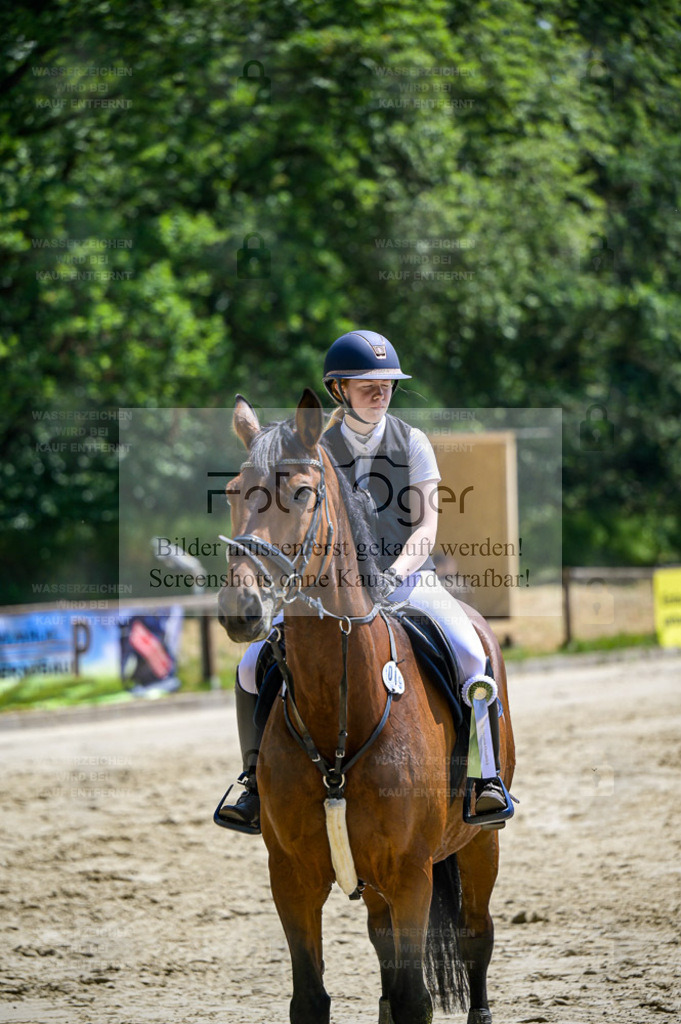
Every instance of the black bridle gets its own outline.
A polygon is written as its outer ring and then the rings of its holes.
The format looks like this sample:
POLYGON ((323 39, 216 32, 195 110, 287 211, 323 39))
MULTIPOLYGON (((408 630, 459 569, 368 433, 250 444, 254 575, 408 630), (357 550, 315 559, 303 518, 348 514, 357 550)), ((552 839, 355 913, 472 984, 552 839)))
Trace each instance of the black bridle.
MULTIPOLYGON (((326 608, 320 598, 314 598, 303 589, 304 572, 312 556, 323 508, 326 521, 326 536, 323 541, 323 550, 332 551, 334 532, 334 524, 331 518, 325 468, 321 452, 318 447, 318 459, 305 458, 301 459, 291 458, 278 460, 275 467, 286 465, 305 465, 320 469, 320 480, 315 492, 315 502, 314 511, 296 558, 292 561, 275 545, 254 534, 244 534, 231 538, 218 535, 227 544, 227 558, 232 553, 245 556, 252 561, 262 576, 264 588, 274 591, 275 604, 291 604, 298 599, 316 610, 320 618, 328 616, 350 623, 355 622, 359 624, 372 621, 379 612, 380 604, 376 602, 366 616, 340 616, 326 608), (271 561, 282 574, 282 586, 277 587, 261 558, 271 561)), ((314 590, 323 575, 325 560, 322 556, 319 570, 313 582, 307 586, 314 590)), ((245 461, 240 470, 256 466, 252 461, 245 461)))
MULTIPOLYGON (((281 459, 275 466, 291 464, 311 466, 320 470, 320 482, 315 492, 316 498, 314 512, 295 561, 290 559, 275 545, 253 534, 242 534, 234 538, 220 537, 227 545, 227 557, 233 551, 250 559, 262 575, 267 588, 274 591, 276 605, 280 602, 285 605, 300 600, 318 612, 319 618, 330 617, 338 620, 342 636, 343 671, 339 687, 339 730, 334 762, 330 763, 320 754, 299 712, 294 695, 294 682, 281 645, 281 632, 277 625, 267 638, 285 683, 283 694, 285 720, 291 734, 321 773, 330 799, 341 799, 344 793, 346 773, 375 741, 387 722, 394 694, 388 692, 384 712, 369 738, 349 761, 345 762, 347 735, 348 704, 347 656, 349 635, 353 624, 369 624, 380 613, 388 630, 392 660, 396 662, 396 650, 393 632, 385 608, 380 602, 374 602, 370 611, 362 616, 341 616, 327 609, 320 598, 314 598, 303 590, 303 574, 311 558, 323 508, 326 520, 326 537, 322 538, 324 549, 331 551, 335 525, 331 517, 323 456, 318 447, 318 459, 281 459), (277 588, 261 558, 271 561, 284 575, 282 588, 277 588)), ((322 556, 320 568, 311 587, 317 586, 323 573, 325 560, 322 556)), ((253 468, 255 464, 247 460, 240 469, 253 468)))

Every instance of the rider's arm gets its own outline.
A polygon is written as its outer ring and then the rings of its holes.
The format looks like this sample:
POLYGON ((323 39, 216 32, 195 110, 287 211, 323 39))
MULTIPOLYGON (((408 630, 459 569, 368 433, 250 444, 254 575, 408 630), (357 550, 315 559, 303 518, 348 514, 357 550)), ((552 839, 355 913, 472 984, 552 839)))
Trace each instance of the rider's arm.
POLYGON ((415 529, 406 542, 402 552, 390 567, 401 577, 405 577, 420 568, 430 553, 435 543, 438 521, 437 478, 411 485, 411 511, 410 520, 414 522, 415 529))

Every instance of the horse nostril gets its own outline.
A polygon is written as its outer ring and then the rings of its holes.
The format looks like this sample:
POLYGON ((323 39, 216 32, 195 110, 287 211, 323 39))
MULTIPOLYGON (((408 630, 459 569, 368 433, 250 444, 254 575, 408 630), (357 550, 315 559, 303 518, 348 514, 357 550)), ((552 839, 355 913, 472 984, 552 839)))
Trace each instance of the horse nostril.
POLYGON ((247 641, 253 638, 260 628, 262 622, 264 611, 259 595, 257 591, 237 592, 225 588, 218 599, 217 620, 231 638, 237 641, 247 641))
POLYGON ((238 607, 238 620, 244 624, 248 624, 253 621, 259 621, 262 616, 262 607, 259 599, 256 594, 243 594, 239 596, 238 607))

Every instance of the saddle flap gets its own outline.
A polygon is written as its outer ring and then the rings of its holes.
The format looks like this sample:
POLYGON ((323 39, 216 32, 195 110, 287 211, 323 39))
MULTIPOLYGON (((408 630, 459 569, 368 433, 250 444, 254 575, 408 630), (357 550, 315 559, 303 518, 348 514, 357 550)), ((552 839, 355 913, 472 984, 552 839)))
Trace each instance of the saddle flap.
MULTIPOLYGON (((256 667, 256 685, 258 692, 258 698, 254 714, 254 723, 259 729, 264 729, 270 712, 283 683, 281 672, 272 651, 270 644, 264 643, 257 660, 256 667)), ((285 634, 284 623, 279 624, 280 635, 279 645, 285 654, 285 634)))

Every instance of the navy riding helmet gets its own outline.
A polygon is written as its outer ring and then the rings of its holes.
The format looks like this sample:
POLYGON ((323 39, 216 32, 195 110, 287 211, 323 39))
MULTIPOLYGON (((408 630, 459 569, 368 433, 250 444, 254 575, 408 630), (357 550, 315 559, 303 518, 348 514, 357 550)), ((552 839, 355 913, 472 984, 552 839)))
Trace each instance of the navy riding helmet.
POLYGON ((398 356, 390 341, 378 333, 367 330, 357 330, 345 334, 334 341, 327 353, 324 364, 323 379, 325 387, 334 401, 346 405, 340 387, 341 380, 349 378, 357 380, 393 380, 393 391, 400 379, 411 379, 410 375, 404 374, 401 369, 398 356))

